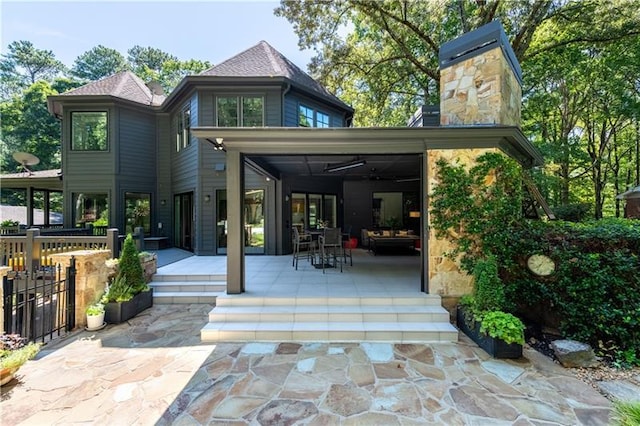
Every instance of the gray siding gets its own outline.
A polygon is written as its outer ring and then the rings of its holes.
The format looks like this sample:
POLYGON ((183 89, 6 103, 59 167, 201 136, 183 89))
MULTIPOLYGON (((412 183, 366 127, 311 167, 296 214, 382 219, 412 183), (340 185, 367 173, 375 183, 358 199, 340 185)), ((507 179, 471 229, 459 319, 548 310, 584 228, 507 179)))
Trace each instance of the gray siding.
MULTIPOLYGON (((171 120, 169 114, 162 114, 157 117, 156 124, 157 133, 156 144, 156 158, 157 196, 152 201, 157 213, 155 217, 152 216, 152 225, 157 236, 166 236, 170 237, 173 233, 173 225, 171 209, 173 204, 171 188, 171 152, 174 148, 173 140, 171 136, 171 120)), ((169 237, 169 242, 172 243, 173 239, 169 237)))

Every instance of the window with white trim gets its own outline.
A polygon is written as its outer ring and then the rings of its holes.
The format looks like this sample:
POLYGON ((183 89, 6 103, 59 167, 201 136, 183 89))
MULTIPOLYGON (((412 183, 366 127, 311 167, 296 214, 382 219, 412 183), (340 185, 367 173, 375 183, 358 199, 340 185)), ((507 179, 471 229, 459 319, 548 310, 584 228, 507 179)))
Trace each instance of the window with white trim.
POLYGON ((260 96, 218 96, 216 99, 216 110, 217 114, 216 121, 218 127, 264 127, 264 99, 260 96))

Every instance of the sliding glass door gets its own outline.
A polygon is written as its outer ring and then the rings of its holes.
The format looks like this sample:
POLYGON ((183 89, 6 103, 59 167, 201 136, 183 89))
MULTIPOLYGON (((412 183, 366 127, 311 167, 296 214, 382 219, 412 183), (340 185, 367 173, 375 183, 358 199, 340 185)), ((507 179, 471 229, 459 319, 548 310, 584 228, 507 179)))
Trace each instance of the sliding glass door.
POLYGON ((314 229, 328 227, 337 227, 337 196, 333 194, 294 193, 291 194, 291 215, 292 225, 297 227, 301 230, 306 229, 314 229))

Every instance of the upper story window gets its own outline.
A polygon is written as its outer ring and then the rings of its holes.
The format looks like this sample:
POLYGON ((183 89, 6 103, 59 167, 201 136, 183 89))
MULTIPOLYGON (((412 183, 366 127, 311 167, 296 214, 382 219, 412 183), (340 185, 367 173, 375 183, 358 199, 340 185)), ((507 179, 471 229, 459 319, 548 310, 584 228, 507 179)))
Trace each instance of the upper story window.
POLYGON ((316 127, 323 128, 329 127, 329 115, 318 111, 316 114, 316 127))
POLYGON ((319 127, 317 128, 329 127, 329 115, 319 111, 316 111, 313 109, 303 105, 299 105, 299 126, 302 127, 319 127))
POLYGON ((186 105, 177 116, 177 124, 176 147, 176 152, 189 146, 191 138, 190 135, 191 118, 190 105, 186 105))
POLYGON ((105 151, 108 149, 107 112, 71 112, 71 149, 79 151, 105 151))
POLYGON ((220 96, 216 98, 217 120, 217 127, 260 127, 264 126, 264 101, 262 97, 250 96, 220 96))

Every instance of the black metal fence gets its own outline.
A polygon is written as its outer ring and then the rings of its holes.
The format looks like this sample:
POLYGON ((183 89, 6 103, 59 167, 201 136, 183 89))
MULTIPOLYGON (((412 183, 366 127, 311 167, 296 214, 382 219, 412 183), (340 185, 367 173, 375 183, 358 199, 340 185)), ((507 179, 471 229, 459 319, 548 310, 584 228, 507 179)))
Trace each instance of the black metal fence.
POLYGON ((32 342, 46 343, 55 338, 60 337, 72 330, 75 325, 75 258, 72 258, 63 280, 61 266, 45 268, 32 271, 21 271, 11 273, 3 279, 4 332, 15 333, 27 338, 32 342))

